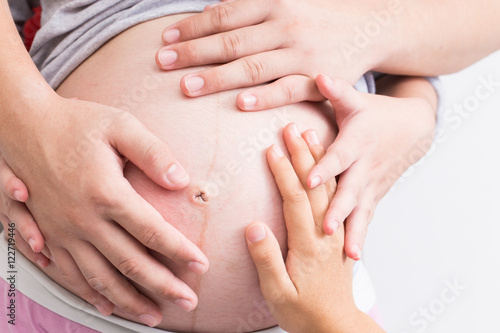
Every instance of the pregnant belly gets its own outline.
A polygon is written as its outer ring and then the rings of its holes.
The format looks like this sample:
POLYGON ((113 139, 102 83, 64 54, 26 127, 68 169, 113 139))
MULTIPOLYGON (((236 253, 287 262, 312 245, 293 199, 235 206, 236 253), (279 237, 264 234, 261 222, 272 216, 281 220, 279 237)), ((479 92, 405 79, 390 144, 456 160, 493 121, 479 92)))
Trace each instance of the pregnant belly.
POLYGON ((282 144, 281 128, 293 120, 302 129, 315 128, 324 144, 329 144, 333 139, 332 123, 326 105, 305 103, 267 111, 248 113, 239 111, 235 106, 237 91, 225 92, 194 99, 187 98, 180 93, 179 82, 182 75, 200 68, 166 72, 158 71, 153 56, 161 44, 160 33, 166 26, 187 16, 174 15, 140 24, 112 39, 70 75, 57 91, 62 96, 97 102, 126 110, 143 122, 153 133, 166 142, 191 176, 191 184, 186 188, 176 192, 164 190, 151 181, 137 168, 129 163, 124 170, 125 176, 136 190, 162 214, 166 221, 176 227, 201 248, 210 260, 210 269, 204 276, 197 276, 156 253, 151 253, 192 288, 199 296, 199 307, 190 313, 183 312, 168 301, 136 286, 159 305, 164 316, 159 328, 175 331, 218 332, 252 331, 276 325, 263 303, 255 269, 247 250, 244 235, 245 226, 255 221, 266 222, 276 234, 285 254, 286 248, 286 232, 282 215, 281 198, 265 160, 265 150, 273 143, 282 144))

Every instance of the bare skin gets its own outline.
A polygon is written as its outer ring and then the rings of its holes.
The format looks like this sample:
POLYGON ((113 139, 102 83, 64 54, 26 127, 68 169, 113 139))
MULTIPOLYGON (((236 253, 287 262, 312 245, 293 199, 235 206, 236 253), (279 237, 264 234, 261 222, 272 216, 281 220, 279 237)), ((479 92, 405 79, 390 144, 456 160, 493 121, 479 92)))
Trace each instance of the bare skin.
MULTIPOLYGON (((159 44, 151 31, 159 31, 163 25, 186 16, 172 16, 146 23, 133 28, 111 41, 76 70, 59 89, 57 93, 67 97, 77 94, 79 98, 129 110, 161 139, 173 143, 172 147, 179 147, 173 151, 191 175, 191 183, 186 189, 176 192, 166 191, 149 180, 135 167, 130 164, 125 168, 125 175, 136 191, 158 210, 169 223, 177 228, 206 253, 211 260, 211 268, 201 279, 189 271, 156 254, 154 255, 198 294, 198 308, 187 314, 172 304, 173 298, 136 286, 139 291, 155 302, 161 310, 162 320, 158 326, 168 329, 230 331, 239 325, 238 316, 253 310, 254 302, 262 299, 255 270, 249 257, 243 237, 244 228, 255 219, 267 220, 285 250, 282 213, 271 198, 280 198, 277 191, 262 154, 267 146, 262 140, 279 141, 280 127, 293 120, 304 128, 315 128, 322 143, 328 145, 333 141, 332 117, 328 105, 313 105, 306 103, 284 109, 285 120, 279 110, 259 113, 240 113, 231 102, 238 92, 227 92, 187 102, 177 87, 178 81, 187 71, 172 72, 166 75, 156 69, 149 55, 159 44), (221 186, 218 196, 211 192, 210 182, 218 184, 214 177, 227 169, 234 157, 241 160, 242 173, 232 177, 227 186, 221 186), (145 89, 146 98, 134 101, 130 97, 136 89, 145 89), (227 210, 228 202, 241 201, 237 210, 227 210), (160 80, 155 86, 155 77, 160 80), (109 59, 119 59, 110 63, 109 59), (226 317, 220 313, 231 314, 226 317)), ((55 280, 75 293, 74 286, 65 282, 57 265, 51 263, 43 270, 55 280)), ((255 329, 275 325, 274 319, 270 316, 255 329)), ((116 308, 115 313, 131 320, 138 319, 116 308)), ((414 114, 418 119, 420 108, 417 104, 414 114)), ((432 116, 429 128, 433 129, 432 116)), ((98 276, 103 282, 106 276, 98 276)))

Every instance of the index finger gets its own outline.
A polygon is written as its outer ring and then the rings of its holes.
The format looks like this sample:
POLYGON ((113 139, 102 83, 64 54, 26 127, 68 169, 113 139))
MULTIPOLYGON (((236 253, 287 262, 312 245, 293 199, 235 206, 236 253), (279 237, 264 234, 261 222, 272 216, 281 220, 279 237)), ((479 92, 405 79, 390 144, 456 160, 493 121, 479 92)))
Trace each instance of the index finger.
POLYGON ((209 268, 209 263, 207 258, 200 249, 185 236, 166 221, 156 209, 143 198, 129 185, 126 185, 122 192, 125 199, 112 208, 108 211, 109 217, 118 223, 147 248, 154 250, 165 256, 180 265, 187 266, 196 273, 203 274, 209 268))
POLYGON ((255 24, 262 23, 268 14, 270 6, 261 0, 240 0, 217 5, 204 12, 191 16, 176 23, 166 28, 162 34, 162 38, 165 44, 170 44, 198 38, 221 32, 224 32, 255 24))
POLYGON ((284 155, 283 151, 277 145, 273 145, 268 149, 267 154, 268 163, 273 174, 277 185, 283 199, 283 211, 286 225, 288 232, 288 241, 291 246, 299 237, 303 240, 296 242, 299 244, 304 244, 303 237, 312 238, 315 230, 315 224, 308 196, 291 163, 284 155))

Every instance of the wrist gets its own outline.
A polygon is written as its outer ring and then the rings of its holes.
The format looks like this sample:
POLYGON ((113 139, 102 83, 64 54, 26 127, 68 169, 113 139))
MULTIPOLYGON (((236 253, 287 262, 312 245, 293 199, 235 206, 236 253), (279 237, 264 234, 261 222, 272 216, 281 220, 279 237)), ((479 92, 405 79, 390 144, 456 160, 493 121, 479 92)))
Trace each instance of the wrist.
POLYGON ((11 151, 16 151, 20 152, 25 151, 26 146, 29 142, 38 141, 36 133, 45 132, 42 123, 46 121, 54 122, 53 112, 54 108, 50 106, 55 105, 60 97, 45 83, 41 83, 35 81, 29 82, 23 81, 27 83, 22 89, 18 89, 10 88, 10 96, 6 95, 2 93, 0 112, 0 123, 2 123, 2 131, 0 131, 0 150, 5 156, 9 156, 11 151))
POLYGON ((0 144, 4 141, 9 139, 9 136, 14 133, 23 132, 23 129, 28 128, 37 123, 48 116, 48 112, 50 109, 50 105, 54 103, 59 97, 51 87, 42 79, 31 80, 30 78, 21 78, 7 88, 1 93, 0 104, 0 120, 3 129, 0 132, 0 144))

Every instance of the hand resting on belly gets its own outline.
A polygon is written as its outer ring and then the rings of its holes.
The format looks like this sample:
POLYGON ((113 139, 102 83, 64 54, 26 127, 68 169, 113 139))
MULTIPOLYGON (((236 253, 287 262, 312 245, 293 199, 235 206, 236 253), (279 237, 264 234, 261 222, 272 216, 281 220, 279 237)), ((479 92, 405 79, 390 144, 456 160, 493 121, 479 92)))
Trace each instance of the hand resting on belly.
MULTIPOLYGON (((266 223, 277 237, 282 249, 286 250, 286 235, 282 212, 282 201, 265 158, 265 151, 273 143, 282 144, 281 131, 286 124, 294 120, 301 129, 314 128, 326 147, 333 141, 334 133, 332 118, 327 105, 304 103, 258 113, 239 112, 233 101, 239 91, 224 92, 195 99, 186 98, 179 89, 180 78, 185 74, 198 69, 188 69, 165 73, 158 69, 152 56, 161 44, 160 34, 164 27, 187 15, 175 15, 144 23, 128 30, 111 40, 70 75, 57 92, 64 97, 74 97, 115 107, 129 112, 143 122, 150 131, 169 144, 173 152, 191 176, 191 183, 187 188, 174 192, 163 189, 150 180, 134 164, 128 163, 124 171, 126 177, 137 192, 155 207, 166 220, 199 246, 210 260, 210 270, 201 277, 155 253, 151 253, 197 293, 199 301, 197 308, 188 313, 181 311, 171 300, 136 286, 140 291, 159 305, 164 315, 159 327, 174 331, 219 332, 233 332, 250 327, 255 330, 273 326, 276 322, 264 307, 256 271, 247 249, 244 233, 245 227, 256 220, 266 223)), ((45 271, 51 278, 70 290, 54 268, 49 266, 45 271)), ((131 319, 117 308, 115 314, 131 319)))

